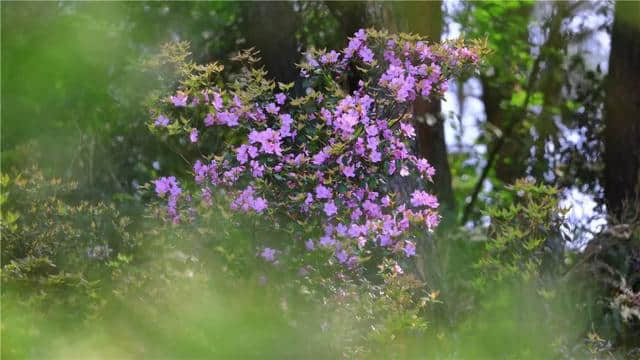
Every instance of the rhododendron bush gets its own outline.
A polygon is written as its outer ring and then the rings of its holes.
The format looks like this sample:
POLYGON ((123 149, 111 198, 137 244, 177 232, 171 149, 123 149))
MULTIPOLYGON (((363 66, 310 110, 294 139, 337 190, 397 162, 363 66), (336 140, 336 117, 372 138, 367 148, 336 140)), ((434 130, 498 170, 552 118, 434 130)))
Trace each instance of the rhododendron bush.
POLYGON ((176 92, 158 97, 151 107, 152 120, 150 126, 154 132, 180 138, 182 146, 202 155, 190 160, 196 188, 189 192, 174 176, 155 179, 155 192, 167 202, 162 216, 175 223, 193 220, 199 210, 221 201, 232 210, 264 219, 263 224, 277 225, 286 220, 298 225, 289 238, 282 238, 277 244, 257 244, 256 254, 268 262, 277 262, 282 253, 291 249, 330 253, 329 261, 353 268, 375 252, 389 258, 410 257, 416 254, 416 231, 434 229, 439 223, 438 202, 427 186, 436 174, 429 161, 412 153, 412 144, 416 136, 412 121, 411 103, 418 98, 438 102, 446 90, 448 78, 473 70, 478 62, 479 45, 466 46, 462 41, 433 44, 418 36, 403 34, 395 35, 373 30, 358 30, 342 51, 309 49, 300 65, 300 80, 294 84, 275 83, 257 65, 257 54, 249 49, 233 58, 240 64, 240 71, 226 74, 218 63, 202 66, 187 62, 186 43, 165 49, 165 61, 178 62, 182 79, 176 92), (418 187, 409 190, 410 198, 404 200, 389 180, 393 177, 412 177, 421 179, 418 187), (212 152, 213 139, 221 139, 225 144, 212 152), (356 84, 355 89, 348 91, 348 84, 356 84))

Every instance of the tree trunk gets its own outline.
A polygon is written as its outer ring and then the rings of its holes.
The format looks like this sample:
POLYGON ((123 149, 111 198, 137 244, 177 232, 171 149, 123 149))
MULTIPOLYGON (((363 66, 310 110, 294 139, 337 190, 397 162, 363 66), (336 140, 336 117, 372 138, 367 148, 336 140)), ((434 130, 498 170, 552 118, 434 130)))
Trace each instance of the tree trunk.
POLYGON ((358 30, 369 25, 370 20, 367 15, 367 3, 362 1, 324 1, 327 7, 336 18, 337 18, 341 28, 341 32, 346 36, 352 36, 358 30))
POLYGON ((271 77, 281 82, 292 82, 296 80, 298 72, 295 66, 299 59, 295 34, 298 22, 298 18, 291 2, 263 1, 257 1, 244 4, 245 33, 247 37, 247 47, 254 47, 260 51, 262 62, 271 77))
POLYGON ((639 194, 640 160, 640 2, 633 1, 627 2, 617 1, 615 8, 615 20, 613 26, 608 78, 606 84, 605 123, 604 139, 605 149, 604 157, 605 167, 604 177, 605 199, 610 214, 619 217, 623 215, 625 202, 637 200, 639 194))

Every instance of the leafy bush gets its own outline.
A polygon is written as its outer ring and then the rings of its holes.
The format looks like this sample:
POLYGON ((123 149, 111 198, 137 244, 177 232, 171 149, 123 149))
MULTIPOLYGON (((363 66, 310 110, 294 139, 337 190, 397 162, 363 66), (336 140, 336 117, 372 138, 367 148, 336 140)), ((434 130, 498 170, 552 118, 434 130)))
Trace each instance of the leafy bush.
POLYGON ((481 271, 483 276, 478 278, 479 286, 488 278, 496 280, 509 280, 534 281, 542 278, 542 271, 552 271, 557 263, 562 263, 564 239, 561 230, 568 209, 561 209, 559 205, 558 192, 556 188, 538 184, 526 179, 519 179, 513 186, 509 187, 509 203, 496 205, 489 207, 486 213, 491 219, 485 255, 476 263, 476 267, 481 271), (544 261, 548 262, 545 267, 542 266, 544 261))
POLYGON ((159 98, 151 109, 154 119, 151 128, 184 137, 186 143, 199 148, 205 155, 194 163, 195 182, 200 188, 199 194, 188 195, 174 176, 155 180, 155 192, 168 199, 167 216, 176 223, 199 205, 210 206, 214 190, 232 198, 230 208, 241 212, 266 215, 266 224, 298 223, 293 229, 294 243, 261 244, 258 250, 263 259, 272 262, 288 248, 307 249, 325 248, 334 255, 332 260, 352 268, 379 252, 389 255, 415 256, 415 245, 410 232, 422 226, 432 230, 439 222, 436 197, 416 188, 412 193, 410 206, 398 196, 388 181, 391 176, 414 176, 430 181, 435 169, 426 161, 410 154, 408 143, 416 134, 406 114, 416 96, 434 100, 443 94, 448 78, 462 71, 472 69, 478 61, 479 48, 469 49, 461 43, 429 44, 421 37, 410 35, 390 35, 385 32, 359 30, 350 40, 348 47, 341 52, 312 50, 306 53, 307 61, 300 65, 303 86, 308 90, 306 96, 291 98, 292 84, 277 84, 267 79, 265 71, 252 67, 258 59, 253 51, 241 52, 235 59, 243 64, 242 70, 225 85, 218 76, 223 68, 216 64, 201 66, 188 62, 186 45, 180 44, 166 50, 161 62, 174 62, 183 78, 180 89, 173 95, 159 98), (356 91, 346 94, 342 86, 352 71, 362 78, 356 91), (227 141, 218 153, 212 150, 210 143, 222 133, 227 141))

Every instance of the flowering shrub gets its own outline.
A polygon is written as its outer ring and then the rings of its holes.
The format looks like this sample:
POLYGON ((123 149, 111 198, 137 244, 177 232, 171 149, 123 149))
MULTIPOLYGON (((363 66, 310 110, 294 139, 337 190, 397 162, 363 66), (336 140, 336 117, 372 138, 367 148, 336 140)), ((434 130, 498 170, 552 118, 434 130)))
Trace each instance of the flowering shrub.
MULTIPOLYGON (((204 155, 193 164, 192 170, 198 190, 192 193, 186 192, 174 176, 155 180, 155 191, 159 196, 167 198, 166 218, 176 223, 189 218, 199 206, 212 206, 216 188, 230 198, 229 208, 242 213, 257 214, 266 219, 288 218, 301 226, 296 242, 286 241, 279 245, 283 247, 292 246, 311 251, 320 248, 329 249, 336 261, 353 268, 374 249, 380 249, 387 255, 414 256, 416 248, 410 232, 418 227, 435 228, 439 221, 437 198, 422 189, 414 189, 409 205, 395 192, 388 180, 392 176, 415 176, 430 182, 436 173, 427 160, 411 154, 410 145, 416 134, 411 122, 411 102, 419 97, 435 101, 445 92, 448 78, 474 68, 481 50, 479 44, 469 48, 462 43, 429 44, 419 36, 402 34, 394 35, 373 30, 358 30, 343 51, 309 50, 300 68, 300 83, 307 92, 302 96, 294 96, 294 84, 275 83, 267 79, 264 71, 254 66, 258 59, 253 51, 244 51, 234 58, 243 66, 239 73, 222 80, 222 67, 217 64, 202 66, 188 62, 186 44, 165 48, 163 60, 176 63, 183 77, 177 93, 157 99, 152 106, 152 130, 183 138, 183 144, 197 147, 204 155), (226 142, 221 153, 208 154, 212 136, 224 133, 226 142), (348 93, 342 88, 351 72, 361 79, 353 92, 348 93)), ((269 262, 276 262, 282 249, 263 247, 256 253, 269 262)))

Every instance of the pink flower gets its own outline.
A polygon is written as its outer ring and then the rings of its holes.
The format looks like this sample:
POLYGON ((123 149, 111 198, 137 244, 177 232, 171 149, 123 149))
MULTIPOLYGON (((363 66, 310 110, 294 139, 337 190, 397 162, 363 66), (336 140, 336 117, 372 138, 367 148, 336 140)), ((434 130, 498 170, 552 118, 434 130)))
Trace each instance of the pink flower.
POLYGON ((400 274, 400 275, 404 273, 401 267, 396 263, 397 264, 394 264, 392 268, 392 272, 395 274, 400 274))

